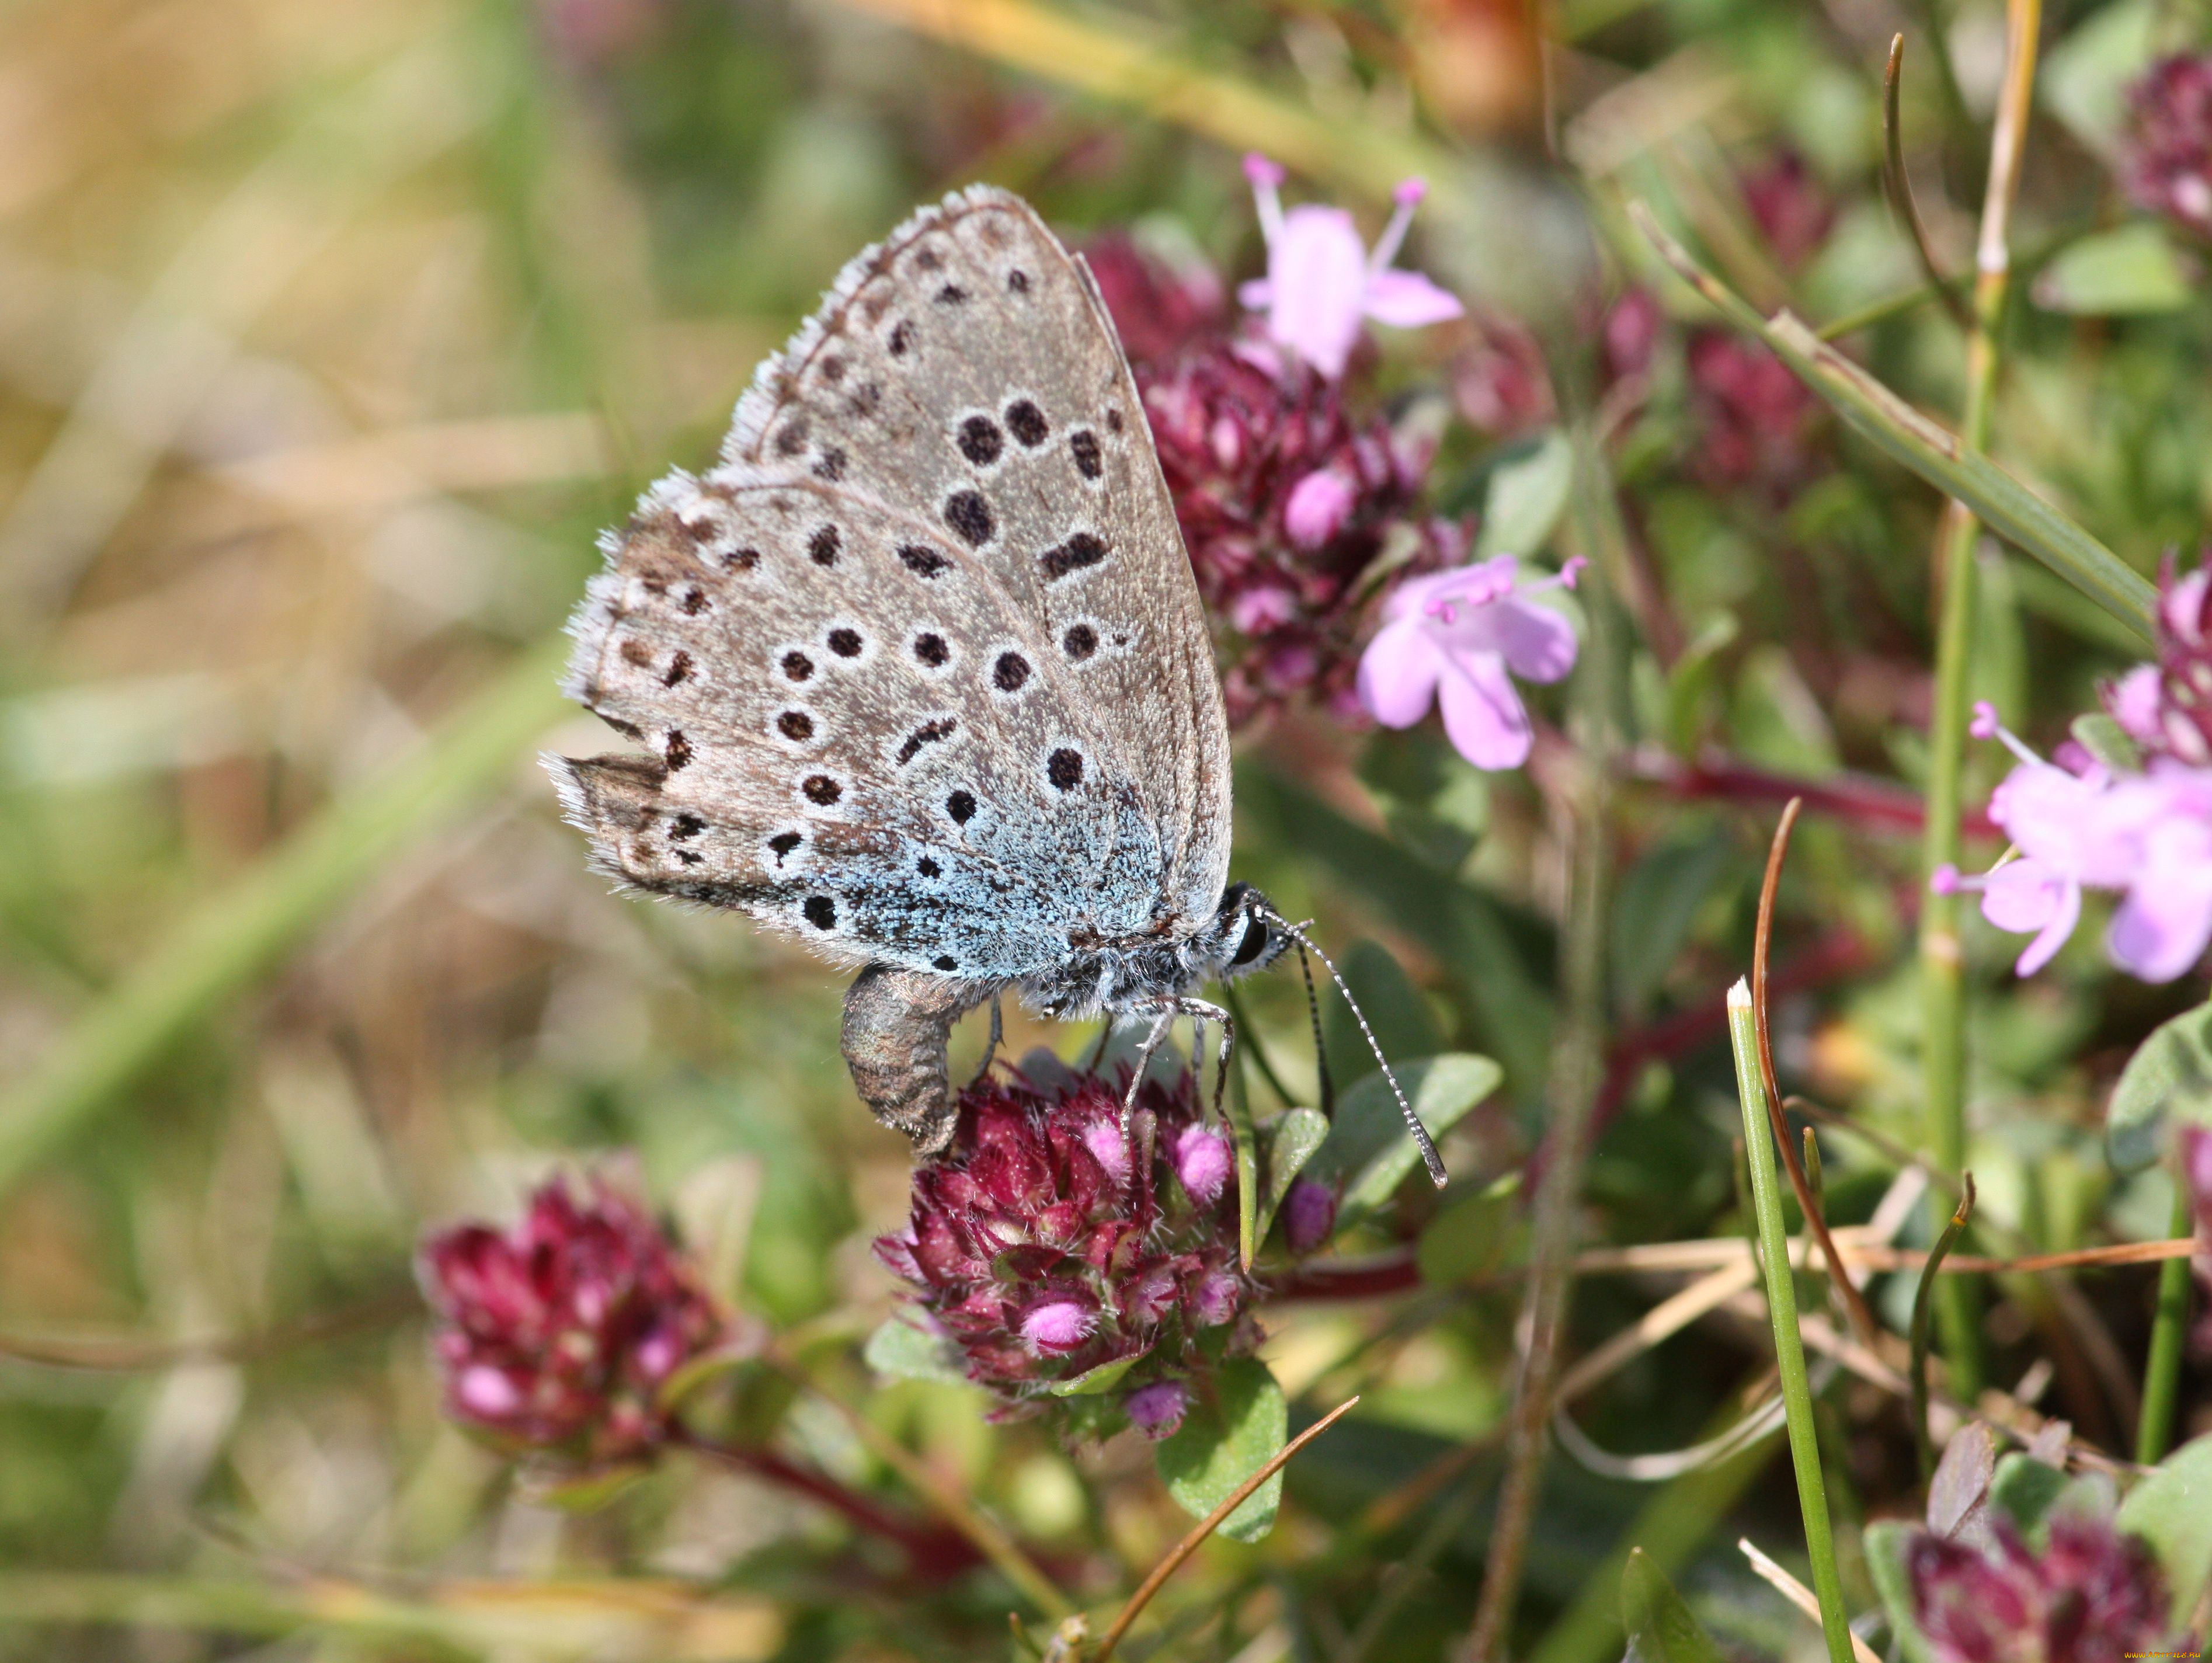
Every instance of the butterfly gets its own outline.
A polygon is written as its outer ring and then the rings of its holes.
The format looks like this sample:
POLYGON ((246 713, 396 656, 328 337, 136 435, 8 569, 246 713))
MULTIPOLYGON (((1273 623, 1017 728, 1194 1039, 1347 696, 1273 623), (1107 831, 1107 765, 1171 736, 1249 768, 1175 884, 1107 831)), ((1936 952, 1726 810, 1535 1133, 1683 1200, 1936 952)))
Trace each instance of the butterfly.
POLYGON ((1151 1017, 1146 1053, 1178 1015, 1222 1024, 1224 1060, 1234 1024, 1191 989, 1267 966, 1303 933, 1250 885, 1230 883, 1230 736, 1206 623, 1136 385, 1092 275, 1018 197, 976 185, 922 210, 845 266, 817 314, 755 376, 714 469, 664 477, 601 544, 608 562, 576 612, 568 693, 642 749, 549 763, 569 819, 590 836, 595 865, 631 889, 742 911, 860 973, 845 998, 842 1049, 863 1101, 928 1156, 949 1146, 957 1118, 945 1062, 951 1023, 1006 991, 1052 1017, 1151 1017))

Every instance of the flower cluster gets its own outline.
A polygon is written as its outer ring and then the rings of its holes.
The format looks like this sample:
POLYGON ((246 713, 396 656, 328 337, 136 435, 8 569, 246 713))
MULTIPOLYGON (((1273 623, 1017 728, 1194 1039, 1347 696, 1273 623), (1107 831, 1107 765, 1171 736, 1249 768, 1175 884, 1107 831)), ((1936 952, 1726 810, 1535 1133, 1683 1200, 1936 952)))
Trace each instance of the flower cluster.
POLYGON ((1141 1087, 1127 1140, 1121 1122, 1121 1084, 1034 1056, 1018 1072, 979 1083, 962 1094, 957 1133, 948 1154, 916 1169, 908 1229, 875 1241, 880 1259, 914 1288, 921 1311, 959 1350, 969 1378, 1001 1397, 1010 1411, 1058 1411, 1065 1420, 1114 1411, 1151 1436, 1165 1436, 1181 1423, 1194 1382, 1224 1358, 1249 1354, 1261 1336, 1249 1309, 1256 1289, 1238 1266, 1237 1197, 1231 1141, 1201 1120, 1194 1077, 1141 1087), (1056 1397, 1049 1389, 1089 1375, 1111 1389, 1056 1397))
POLYGON ((1989 1553, 1960 1541, 1924 1533, 1913 1539, 1906 1552, 1917 1621, 1940 1663, 2112 1663, 2157 1650, 2167 1640, 2168 1599, 2156 1560, 2141 1539, 2122 1535, 2104 1518, 2062 1511, 2049 1524, 2047 1545, 2040 1553, 2031 1551, 2008 1518, 1994 1519, 1995 1545, 1989 1553))
POLYGON ((1340 702, 1347 694, 1364 580, 1394 543, 1417 570, 1455 555, 1457 529, 1418 513, 1433 444, 1397 434, 1346 376, 1366 320, 1409 325, 1461 316, 1459 302, 1422 276, 1390 268, 1421 193, 1416 182, 1400 189, 1397 212, 1370 255, 1346 211, 1318 204, 1282 207, 1279 168, 1258 156, 1247 160, 1269 250, 1267 276, 1243 286, 1239 297, 1261 314, 1242 332, 1228 315, 1221 284, 1202 266, 1174 267, 1118 236, 1100 240, 1086 253, 1134 370, 1201 596, 1222 639, 1224 691, 1231 722, 1240 726, 1298 695, 1340 702))
POLYGON ((1572 670, 1579 645, 1571 622, 1563 614, 1521 598, 1534 590, 1573 585, 1583 561, 1572 558, 1555 578, 1523 580, 1516 557, 1502 556, 1402 582, 1384 603, 1382 628, 1360 659, 1358 689, 1363 706, 1383 725, 1403 728, 1421 720, 1433 701, 1441 709, 1447 735, 1456 750, 1478 768, 1515 768, 1526 760, 1533 743, 1528 712, 1510 676, 1539 683, 1557 682, 1572 670))
POLYGON ((2143 768, 2116 770, 2070 745, 2064 766, 2041 759, 2000 725, 1990 706, 1978 705, 1972 731, 1978 737, 2002 738, 2020 762, 1993 794, 1989 812, 2019 853, 1979 878, 1966 878, 1947 865, 1931 881, 1939 893, 1978 889, 1984 918, 2002 930, 2035 934, 2016 964, 2018 974, 2032 974, 2049 962, 2078 924, 2084 888, 2119 891, 2124 895, 2106 933, 2107 953, 2117 966, 2147 981, 2170 981, 2197 964, 2212 942, 2212 766, 2204 765, 2206 688, 2212 685, 2212 654, 2206 646, 2209 577, 2203 570, 2178 580, 2169 565, 2160 605, 2160 663, 2130 672, 2110 695, 2116 721, 2148 752, 2143 768))
POLYGON ((2123 184, 2133 201, 2203 236, 2212 237, 2212 53, 2172 56, 2157 62, 2130 90, 2130 118, 2118 169, 2123 184))
POLYGON ((1420 519, 1415 507, 1429 461, 1428 446, 1401 441, 1382 418, 1355 419, 1340 384, 1254 343, 1221 340, 1140 377, 1148 417, 1202 598, 1224 630, 1223 687, 1232 723, 1242 724, 1298 693, 1330 700, 1347 687, 1363 580, 1395 534, 1411 536, 1423 565, 1457 545, 1455 528, 1420 519))
POLYGON ((2106 697, 2106 709, 2147 754, 2196 768, 2212 764, 2212 563, 2181 577, 2170 555, 2162 572, 2158 619, 2158 662, 2138 666, 2112 685, 2106 697))
POLYGON ((439 1323, 434 1340, 449 1413, 464 1425, 513 1450, 538 1450, 592 1466, 640 1459, 668 1437, 673 1424, 658 1397, 672 1375, 726 1338, 728 1324, 691 1269, 639 1202, 596 1177, 580 1199, 558 1177, 536 1190, 521 1220, 508 1232, 472 1223, 432 1235, 421 1250, 420 1276, 439 1323))
POLYGON ((1691 472, 1704 483, 1719 489, 1752 488, 1776 502, 1784 501, 1806 483, 1815 464, 1814 434, 1821 421, 1819 400, 1789 367, 1763 345, 1724 329, 1692 331, 1685 349, 1690 409, 1695 429, 1691 472))
POLYGON ((1783 149, 1741 173, 1737 181, 1747 208, 1763 236, 1766 248, 1786 272, 1802 269, 1825 242, 1836 220, 1836 202, 1813 176, 1802 156, 1793 149, 1783 149))

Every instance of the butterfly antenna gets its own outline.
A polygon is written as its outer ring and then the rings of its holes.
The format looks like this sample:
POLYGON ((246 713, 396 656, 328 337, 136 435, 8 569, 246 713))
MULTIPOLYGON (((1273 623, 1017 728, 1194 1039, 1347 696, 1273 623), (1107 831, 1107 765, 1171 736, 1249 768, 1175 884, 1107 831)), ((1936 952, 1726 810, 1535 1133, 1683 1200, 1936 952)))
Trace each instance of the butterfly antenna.
POLYGON ((1449 1178, 1429 1132, 1413 1111, 1352 992, 1328 955, 1304 933, 1302 927, 1272 912, 1266 915, 1297 943, 1318 958, 1349 1007, 1400 1108, 1410 1133, 1413 1137, 1433 1185, 1443 1188, 1449 1178))
POLYGON ((1302 938, 1297 944, 1299 961, 1308 1000, 1318 1080, 1321 1111, 1326 1118, 1333 1118, 1334 1102, 1334 1088, 1327 1059, 1319 1000, 1304 942, 1302 938))

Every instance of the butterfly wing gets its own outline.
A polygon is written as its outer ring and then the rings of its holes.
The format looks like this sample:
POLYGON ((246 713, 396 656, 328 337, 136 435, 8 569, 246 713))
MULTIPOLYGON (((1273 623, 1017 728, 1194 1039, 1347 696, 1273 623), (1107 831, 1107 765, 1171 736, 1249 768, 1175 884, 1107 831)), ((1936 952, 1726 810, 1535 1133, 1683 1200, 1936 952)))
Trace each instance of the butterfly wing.
POLYGON ((1134 386, 1090 275, 1017 197, 979 187, 923 212, 848 265, 818 314, 759 374, 713 472, 664 480, 618 535, 576 621, 572 695, 646 747, 646 754, 556 763, 568 806, 606 870, 641 888, 744 909, 842 959, 999 980, 1033 974, 1098 944, 1186 935, 1212 913, 1225 881, 1229 831, 1226 721, 1194 586, 1134 386))

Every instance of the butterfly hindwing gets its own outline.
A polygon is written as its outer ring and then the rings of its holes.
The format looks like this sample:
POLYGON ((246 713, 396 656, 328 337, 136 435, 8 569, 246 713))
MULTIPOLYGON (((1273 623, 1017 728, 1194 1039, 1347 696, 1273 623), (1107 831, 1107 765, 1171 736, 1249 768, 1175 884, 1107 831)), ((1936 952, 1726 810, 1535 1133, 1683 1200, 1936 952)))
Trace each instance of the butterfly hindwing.
POLYGON ((1226 731, 1194 589, 1130 379, 1087 275, 1016 198, 978 190, 922 215, 851 264, 823 309, 744 398, 720 465, 701 481, 674 475, 647 496, 579 615, 571 691, 650 753, 569 764, 569 805, 605 867, 637 886, 745 909, 842 959, 1010 980, 1055 963, 1076 941, 1124 938, 1212 907, 1226 870, 1226 731))

